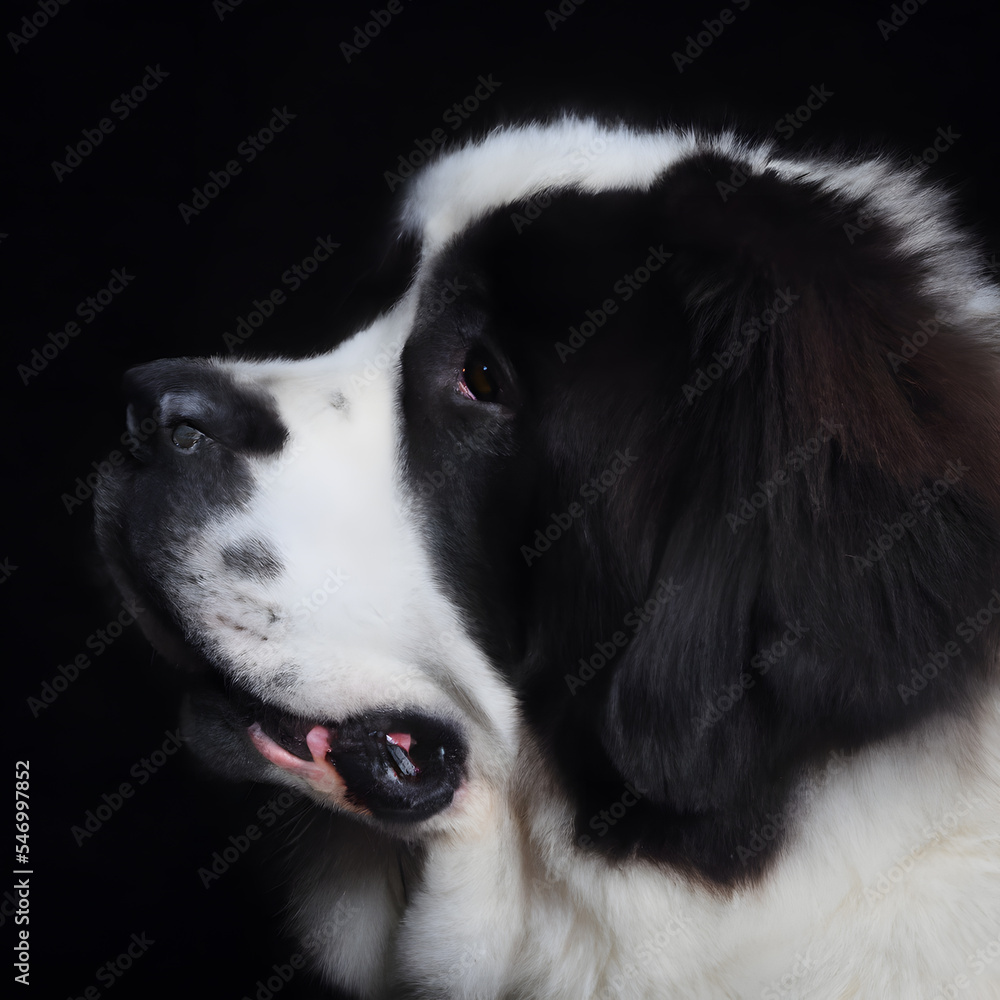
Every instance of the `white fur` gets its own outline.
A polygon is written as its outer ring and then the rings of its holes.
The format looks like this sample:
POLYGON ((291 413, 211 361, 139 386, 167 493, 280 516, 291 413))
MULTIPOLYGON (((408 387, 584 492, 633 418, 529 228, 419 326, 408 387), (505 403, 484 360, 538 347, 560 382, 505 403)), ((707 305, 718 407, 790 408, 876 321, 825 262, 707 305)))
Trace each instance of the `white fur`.
POLYGON ((713 152, 732 159, 756 173, 767 170, 789 180, 807 177, 827 190, 864 202, 866 216, 893 222, 903 234, 901 249, 924 258, 929 265, 927 290, 953 307, 955 320, 991 318, 995 324, 1000 308, 1000 294, 985 280, 984 268, 966 234, 950 222, 950 196, 944 189, 924 186, 918 192, 911 180, 918 170, 883 156, 834 161, 788 154, 773 143, 750 143, 731 132, 705 137, 691 130, 667 129, 653 133, 641 132, 624 125, 609 127, 570 117, 553 124, 517 126, 498 130, 483 142, 472 144, 442 159, 418 177, 410 190, 403 215, 404 224, 421 238, 428 256, 472 223, 494 209, 547 192, 566 190, 589 192, 648 189, 665 170, 694 155, 713 152))
MULTIPOLYGON (((492 789, 483 812, 464 815, 450 831, 429 837, 423 877, 404 908, 397 898, 372 918, 369 908, 394 880, 394 845, 361 838, 369 849, 360 870, 354 852, 345 880, 317 880, 313 870, 300 882, 300 929, 304 936, 327 921, 336 927, 327 958, 331 978, 381 996, 387 967, 398 966, 436 997, 624 1000, 676 996, 688 998, 934 998, 950 985, 962 998, 1000 998, 1000 703, 992 703, 975 726, 944 720, 910 736, 849 757, 835 755, 804 778, 786 816, 792 831, 772 873, 760 887, 727 895, 639 861, 616 865, 574 847, 571 806, 527 735, 508 784, 492 789), (380 963, 362 968, 357 956, 371 960, 372 926, 401 919, 398 939, 386 937, 380 963), (346 952, 350 976, 339 963, 346 952)), ((319 866, 338 864, 325 856, 319 866)))

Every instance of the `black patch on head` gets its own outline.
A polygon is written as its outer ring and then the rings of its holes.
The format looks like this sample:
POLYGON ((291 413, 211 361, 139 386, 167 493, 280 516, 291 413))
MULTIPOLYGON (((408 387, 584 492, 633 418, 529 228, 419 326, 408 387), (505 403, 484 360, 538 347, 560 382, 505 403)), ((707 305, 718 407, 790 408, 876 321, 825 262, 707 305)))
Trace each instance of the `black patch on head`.
POLYGON ((675 166, 647 193, 561 194, 493 213, 451 242, 425 281, 416 327, 404 350, 402 398, 411 490, 424 504, 437 571, 487 651, 522 691, 530 719, 577 799, 580 843, 615 854, 637 850, 723 884, 757 877, 775 855, 791 819, 790 790, 809 762, 818 766, 941 712, 963 713, 993 677, 1000 614, 976 629, 962 622, 988 607, 1000 577, 997 363, 975 331, 954 329, 922 287, 928 262, 902 255, 899 232, 867 204, 833 196, 807 180, 792 182, 707 154, 675 166), (470 399, 459 391, 464 365, 484 359, 503 385, 498 402, 470 399), (894 363, 902 342, 931 323, 937 332, 904 364, 894 363), (843 230, 861 215, 872 220, 861 241, 850 243, 843 230))
POLYGON ((229 569, 243 576, 257 580, 273 579, 279 576, 282 570, 281 562, 268 546, 263 541, 256 539, 248 539, 237 544, 225 546, 222 550, 221 554, 224 565, 229 569))
POLYGON ((409 468, 415 494, 425 500, 434 525, 433 546, 443 578, 489 650, 502 664, 522 664, 530 604, 530 574, 518 553, 523 540, 585 482, 615 459, 615 426, 633 421, 642 400, 660 389, 659 374, 647 362, 635 330, 658 331, 657 353, 677 358, 666 376, 678 385, 684 326, 679 302, 669 312, 670 286, 663 263, 662 226, 649 216, 645 197, 637 194, 565 195, 554 198, 531 227, 519 227, 520 206, 494 213, 455 241, 440 257, 422 289, 416 326, 404 349, 403 411, 410 429, 407 438, 409 468), (464 364, 486 354, 504 385, 500 404, 481 404, 463 397, 457 390, 464 364), (577 349, 563 350, 575 329, 597 330, 577 349), (608 299, 616 301, 615 313, 602 316, 608 299))

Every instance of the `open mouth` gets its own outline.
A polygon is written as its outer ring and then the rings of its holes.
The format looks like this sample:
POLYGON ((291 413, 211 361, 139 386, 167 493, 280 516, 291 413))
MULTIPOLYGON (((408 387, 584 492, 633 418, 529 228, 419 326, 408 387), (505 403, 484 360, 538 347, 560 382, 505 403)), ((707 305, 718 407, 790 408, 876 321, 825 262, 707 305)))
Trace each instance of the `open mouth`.
POLYGON ((349 810, 371 815, 383 820, 408 823, 426 819, 449 806, 462 779, 465 753, 461 737, 452 725, 418 712, 392 712, 380 710, 336 722, 313 720, 285 713, 255 699, 243 699, 242 715, 250 737, 259 753, 284 771, 307 780, 315 790, 330 797, 349 810))
POLYGON ((223 677, 211 662, 189 644, 166 614, 153 612, 151 602, 144 601, 151 609, 142 616, 144 629, 167 659, 192 671, 197 703, 227 720, 227 728, 246 731, 260 755, 288 773, 306 780, 318 793, 346 810, 401 824, 422 821, 449 807, 462 782, 467 751, 461 734, 455 725, 418 710, 380 709, 336 721, 296 716, 260 700, 239 684, 223 677))

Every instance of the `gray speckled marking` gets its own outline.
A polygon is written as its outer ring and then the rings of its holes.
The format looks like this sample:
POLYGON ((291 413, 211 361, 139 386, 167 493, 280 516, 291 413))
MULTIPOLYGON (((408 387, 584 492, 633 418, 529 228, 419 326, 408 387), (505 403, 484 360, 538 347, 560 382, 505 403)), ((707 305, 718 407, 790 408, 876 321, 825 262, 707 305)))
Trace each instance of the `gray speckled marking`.
POLYGON ((256 579, 273 579, 280 575, 283 567, 278 559, 262 540, 256 539, 247 539, 237 544, 224 547, 221 554, 224 565, 229 569, 245 577, 256 579))

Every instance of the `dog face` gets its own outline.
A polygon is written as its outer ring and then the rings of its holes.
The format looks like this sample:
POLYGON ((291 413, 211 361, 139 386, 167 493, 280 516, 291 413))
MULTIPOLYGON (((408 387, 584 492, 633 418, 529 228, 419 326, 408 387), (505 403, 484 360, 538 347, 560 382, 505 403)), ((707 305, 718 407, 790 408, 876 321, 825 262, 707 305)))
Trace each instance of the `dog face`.
POLYGON ((137 454, 137 463, 106 495, 102 524, 113 537, 122 586, 144 610, 146 632, 174 658, 200 666, 209 662, 238 694, 227 705, 214 699, 201 706, 200 738, 209 757, 245 756, 248 742, 255 748, 256 769, 310 788, 322 801, 385 823, 424 821, 450 806, 468 770, 479 763, 475 747, 489 748, 490 761, 500 767, 513 742, 513 698, 470 641, 456 611, 440 592, 413 517, 415 498, 405 490, 398 411, 400 349, 414 310, 405 305, 332 355, 298 363, 157 362, 130 373, 130 423, 137 427, 152 414, 159 429, 137 454), (339 756, 336 770, 327 762, 334 742, 339 756), (212 703, 223 708, 216 719, 209 718, 212 703))
POLYGON ((445 158, 415 182, 402 227, 420 246, 420 264, 404 298, 333 352, 300 361, 177 360, 144 365, 128 375, 130 425, 157 427, 100 491, 97 532, 122 589, 143 608, 146 633, 168 656, 224 679, 227 691, 201 696, 192 738, 202 752, 237 773, 286 782, 396 838, 476 834, 500 802, 529 801, 532 778, 543 770, 567 805, 566 842, 586 853, 643 858, 720 886, 761 880, 781 848, 780 835, 751 855, 738 849, 785 803, 800 768, 827 753, 869 746, 942 713, 965 713, 994 678, 995 621, 980 622, 968 641, 956 641, 956 621, 986 606, 1000 569, 996 295, 980 278, 965 236, 948 222, 946 197, 918 177, 878 161, 795 160, 724 137, 711 140, 684 133, 641 134, 571 121, 511 130, 445 158), (912 696, 913 675, 945 652, 947 666, 912 696), (598 836, 591 818, 629 796, 598 836))

